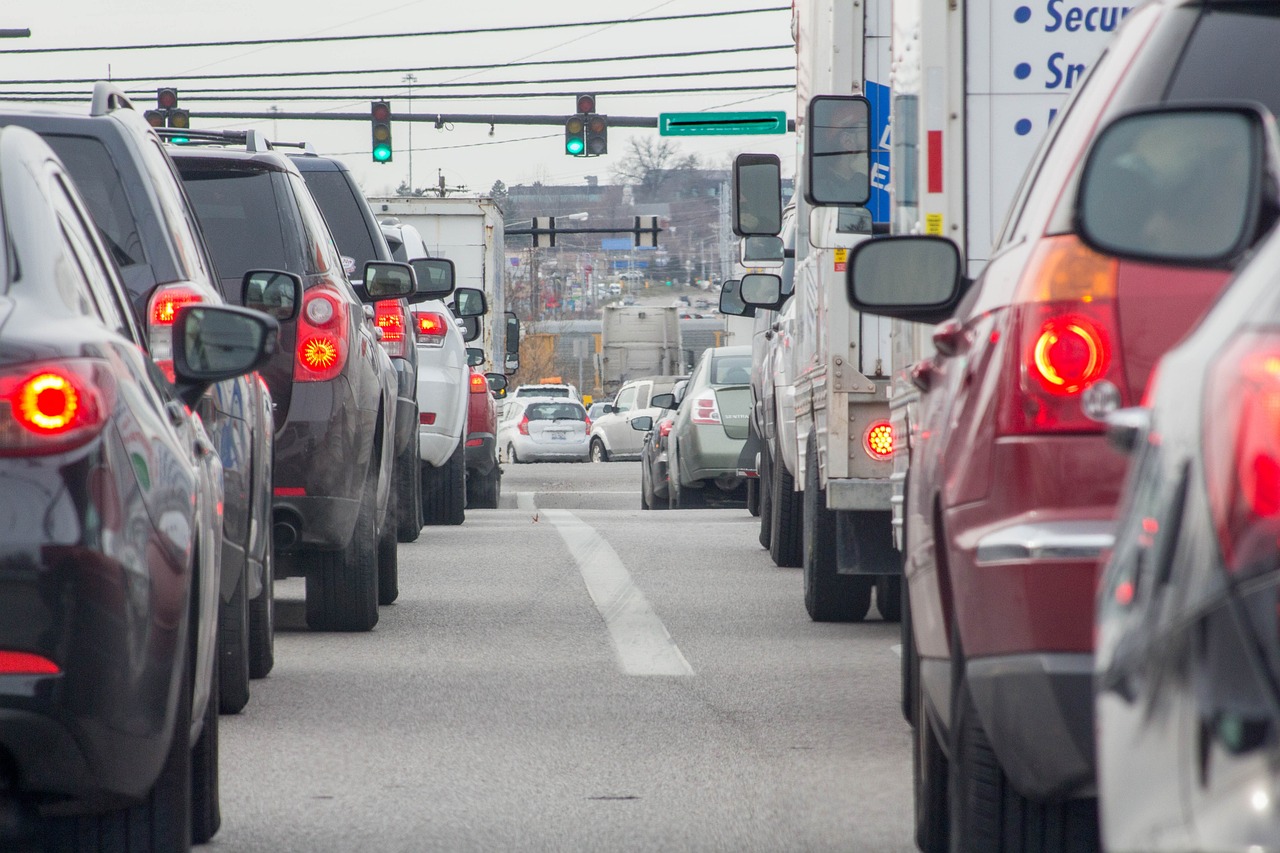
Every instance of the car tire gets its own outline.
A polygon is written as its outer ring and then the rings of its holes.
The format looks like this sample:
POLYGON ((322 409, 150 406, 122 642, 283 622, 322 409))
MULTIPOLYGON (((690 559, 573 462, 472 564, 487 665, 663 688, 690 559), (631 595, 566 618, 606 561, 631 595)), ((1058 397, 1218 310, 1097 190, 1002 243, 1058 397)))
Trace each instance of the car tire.
POLYGON ((378 605, 389 605, 395 602, 398 596, 398 493, 393 487, 388 496, 388 504, 378 542, 378 605))
MULTIPOLYGON (((211 840, 220 827, 219 762, 219 711, 212 694, 206 704, 202 733, 191 751, 191 799, 191 835, 193 844, 203 844, 211 840)), ((217 685, 219 663, 215 655, 211 683, 217 685)))
MULTIPOLYGON (((125 853, 151 853, 155 851, 186 851, 190 849, 192 837, 192 753, 188 740, 190 728, 194 650, 188 648, 177 695, 178 700, 168 753, 159 774, 147 795, 137 804, 98 814, 45 817, 41 826, 41 849, 63 853, 98 853, 109 850, 125 853)), ((216 683, 212 683, 209 702, 217 703, 216 683)))
POLYGON ((318 551, 311 555, 311 567, 306 576, 306 622, 312 630, 345 631, 369 631, 377 624, 379 584, 378 575, 378 549, 376 519, 376 475, 372 469, 367 475, 356 524, 351 539, 344 548, 336 551, 318 551))
POLYGON ((488 474, 474 477, 468 477, 467 482, 469 507, 497 509, 499 504, 501 485, 501 470, 495 462, 494 466, 488 474))
POLYGON ((522 460, 519 459, 513 443, 507 445, 507 461, 514 464, 520 464, 522 460))
POLYGON ((274 667, 274 549, 272 528, 268 525, 266 529, 267 542, 262 570, 263 578, 262 588, 258 596, 249 602, 249 631, 250 635, 249 674, 252 679, 265 678, 274 667))
POLYGON ((767 550, 770 548, 771 538, 772 505, 771 496, 772 481, 771 474, 771 463, 768 448, 763 448, 761 454, 759 484, 760 506, 760 523, 758 537, 759 544, 767 550))
POLYGON ((803 495, 803 547, 804 603, 810 618, 816 622, 859 622, 864 620, 870 609, 875 577, 867 575, 843 575, 837 571, 837 515, 826 506, 825 491, 820 489, 816 445, 811 435, 806 452, 806 485, 803 495))
POLYGON ((902 615, 902 605, 903 585, 901 576, 881 576, 875 579, 875 600, 876 608, 885 622, 900 622, 902 615))
POLYGON ((419 537, 423 523, 423 506, 421 464, 416 437, 396 461, 396 485, 397 511, 395 516, 397 541, 407 543, 416 541, 419 537))
POLYGON ((1024 851, 1028 853, 1073 853, 1101 850, 1096 798, 1043 802, 1025 798, 1009 783, 979 719, 967 681, 966 669, 958 635, 953 626, 952 697, 948 796, 951 849, 1005 852, 1024 851))
POLYGON ((602 441, 597 438, 593 438, 590 447, 590 461, 595 462, 606 462, 610 461, 610 457, 602 441))
POLYGON ((219 711, 224 714, 237 714, 248 704, 250 692, 250 612, 247 592, 249 567, 246 565, 241 572, 230 601, 219 601, 218 647, 220 676, 217 682, 219 711))
POLYGON ((432 526, 461 525, 465 519, 466 489, 465 462, 465 445, 461 441, 444 465, 438 468, 428 465, 422 467, 422 494, 425 525, 432 526))
POLYGON ((912 672, 910 696, 913 707, 913 779, 915 838, 917 846, 922 853, 947 853, 949 846, 948 763, 937 732, 925 707, 918 676, 919 658, 913 644, 903 648, 903 662, 912 672))
POLYGON ((771 468, 770 525, 770 556, 778 567, 801 567, 803 559, 802 519, 803 511, 803 495, 794 490, 794 479, 782 460, 780 450, 776 447, 771 468))

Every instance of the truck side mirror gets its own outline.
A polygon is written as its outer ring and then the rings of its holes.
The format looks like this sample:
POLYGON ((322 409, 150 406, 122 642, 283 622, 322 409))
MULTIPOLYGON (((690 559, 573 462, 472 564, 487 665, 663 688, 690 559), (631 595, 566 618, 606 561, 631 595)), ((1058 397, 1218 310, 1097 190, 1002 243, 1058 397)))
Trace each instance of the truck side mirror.
POLYGON ((723 282, 719 300, 719 312, 730 316, 755 317, 755 306, 747 305, 743 300, 741 294, 741 279, 730 279, 723 282))
POLYGON ((960 251, 955 243, 945 238, 915 235, 886 237, 862 242, 850 253, 846 283, 849 302, 855 309, 871 314, 932 324, 936 324, 950 317, 969 283, 961 275, 960 251))
POLYGON ((785 255, 785 248, 781 237, 765 236, 743 238, 740 245, 740 259, 743 266, 750 267, 769 267, 780 266, 784 263, 785 255))
POLYGON ((509 355, 518 355, 520 346, 520 322, 517 316, 511 312, 506 312, 505 317, 506 322, 505 331, 505 353, 509 355))
POLYGON ((814 206, 864 206, 870 198, 870 104, 864 96, 819 95, 810 100, 807 115, 805 199, 814 206))
POLYGON ((756 273, 744 275, 740 283, 740 298, 748 307, 779 310, 788 297, 782 294, 782 282, 781 277, 775 274, 763 274, 756 273))
POLYGON ((733 234, 742 237, 765 236, 778 236, 782 230, 781 167, 778 155, 743 153, 737 156, 734 163, 733 234))

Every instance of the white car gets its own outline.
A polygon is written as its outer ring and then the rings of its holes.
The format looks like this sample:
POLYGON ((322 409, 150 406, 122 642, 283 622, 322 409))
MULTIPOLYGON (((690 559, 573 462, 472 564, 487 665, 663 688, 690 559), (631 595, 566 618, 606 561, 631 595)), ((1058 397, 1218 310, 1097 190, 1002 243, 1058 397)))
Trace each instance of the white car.
POLYGON ((506 463, 561 460, 584 462, 589 458, 586 409, 578 401, 564 398, 530 398, 509 400, 498 427, 498 444, 506 463))
MULTIPOLYGON (((443 300, 429 300, 412 306, 418 358, 419 452, 422 463, 422 489, 423 521, 424 525, 454 525, 464 523, 466 502, 464 433, 468 411, 470 372, 466 358, 466 345, 453 313, 443 300)), ((424 243, 414 226, 383 222, 381 228, 396 260, 405 261, 429 256, 424 243)))
POLYGON ((653 395, 672 392, 674 384, 688 376, 651 376, 631 380, 623 384, 611 402, 606 404, 601 415, 592 419, 590 430, 590 455, 593 462, 640 458, 644 441, 644 433, 632 427, 631 421, 638 416, 649 416, 659 420, 663 412, 650 406, 649 402, 653 395))

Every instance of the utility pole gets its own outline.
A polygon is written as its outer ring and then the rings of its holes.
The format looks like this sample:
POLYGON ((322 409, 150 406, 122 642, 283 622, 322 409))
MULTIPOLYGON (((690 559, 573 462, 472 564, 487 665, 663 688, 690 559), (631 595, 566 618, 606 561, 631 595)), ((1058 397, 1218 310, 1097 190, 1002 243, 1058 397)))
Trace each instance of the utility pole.
MULTIPOLYGON (((412 193, 414 189, 413 178, 413 153, 412 132, 413 122, 410 120, 408 134, 408 185, 412 193)), ((416 75, 409 73, 404 76, 403 80, 408 84, 407 95, 408 107, 408 111, 411 115, 413 111, 412 104, 412 84, 417 81, 416 75)))

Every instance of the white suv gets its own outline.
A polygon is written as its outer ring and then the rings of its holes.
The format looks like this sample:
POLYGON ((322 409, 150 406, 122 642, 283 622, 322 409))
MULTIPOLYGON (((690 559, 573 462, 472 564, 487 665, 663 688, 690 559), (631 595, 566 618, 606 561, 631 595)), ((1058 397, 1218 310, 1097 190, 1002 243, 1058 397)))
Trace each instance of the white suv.
POLYGON ((640 458, 646 433, 632 427, 631 420, 639 416, 651 416, 656 422, 663 412, 650 406, 650 400, 654 395, 671 392, 675 384, 688 376, 650 376, 627 381, 619 390, 611 403, 606 404, 602 414, 592 421, 590 428, 590 457, 593 462, 640 458))

